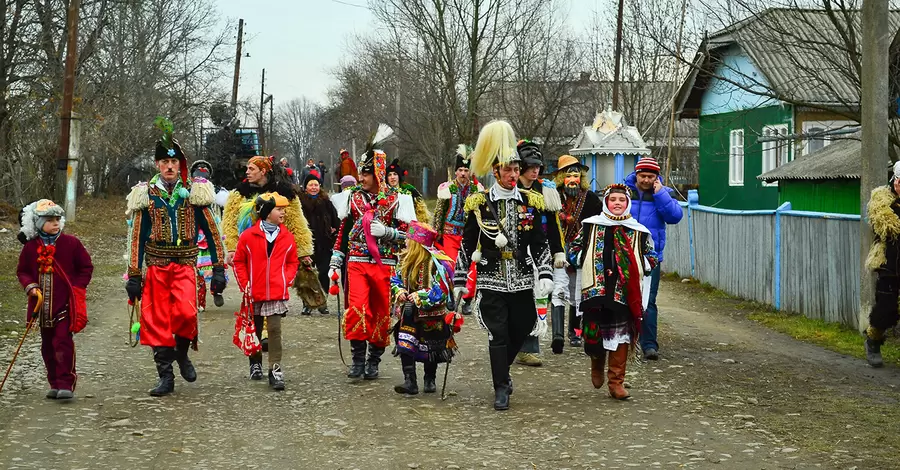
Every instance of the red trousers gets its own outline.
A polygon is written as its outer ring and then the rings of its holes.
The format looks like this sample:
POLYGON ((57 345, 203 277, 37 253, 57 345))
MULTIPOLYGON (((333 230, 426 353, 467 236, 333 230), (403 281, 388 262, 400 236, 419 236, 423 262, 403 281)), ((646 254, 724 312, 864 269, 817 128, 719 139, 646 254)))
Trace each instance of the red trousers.
POLYGON ((347 340, 362 340, 367 341, 376 347, 387 347, 390 342, 389 332, 390 326, 390 286, 391 266, 362 262, 347 262, 347 306, 344 316, 344 335, 347 340))
POLYGON ((175 347, 174 335, 193 340, 197 334, 197 276, 195 266, 170 263, 165 266, 149 266, 144 280, 142 294, 140 344, 155 347, 175 347))
POLYGON ((74 391, 77 380, 77 375, 75 371, 75 347, 73 339, 73 335, 70 331, 70 319, 67 313, 65 318, 53 327, 40 329, 42 341, 41 348, 41 354, 47 370, 47 376, 49 384, 52 389, 74 391))
POLYGON ((460 249, 462 240, 462 236, 458 235, 445 234, 441 243, 436 244, 436 247, 445 253, 452 261, 455 270, 458 253, 460 249))

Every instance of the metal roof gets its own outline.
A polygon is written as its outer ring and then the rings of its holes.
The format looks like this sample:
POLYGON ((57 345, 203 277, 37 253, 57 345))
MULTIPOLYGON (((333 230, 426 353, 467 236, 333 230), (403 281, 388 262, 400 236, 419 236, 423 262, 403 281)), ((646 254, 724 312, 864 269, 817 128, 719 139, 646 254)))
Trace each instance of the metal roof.
POLYGON ((861 141, 854 139, 837 141, 819 150, 798 158, 764 174, 757 176, 757 179, 766 182, 793 180, 851 179, 859 179, 861 168, 861 141))
POLYGON ((593 154, 605 154, 614 155, 619 153, 627 155, 650 155, 651 151, 647 146, 636 127, 627 125, 621 112, 607 110, 596 115, 593 125, 584 127, 582 131, 576 139, 573 148, 568 152, 574 156, 593 154))

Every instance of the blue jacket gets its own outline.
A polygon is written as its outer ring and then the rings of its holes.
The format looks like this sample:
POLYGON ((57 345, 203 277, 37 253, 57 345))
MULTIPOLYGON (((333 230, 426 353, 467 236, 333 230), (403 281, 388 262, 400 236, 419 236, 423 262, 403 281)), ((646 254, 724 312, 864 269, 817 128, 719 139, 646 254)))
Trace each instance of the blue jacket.
POLYGON ((683 210, 674 197, 674 191, 666 187, 658 193, 643 192, 638 189, 636 183, 636 174, 633 172, 625 178, 625 185, 630 188, 632 195, 631 215, 640 223, 649 229, 660 264, 663 260, 664 251, 666 240, 666 225, 679 223, 683 216, 683 210))

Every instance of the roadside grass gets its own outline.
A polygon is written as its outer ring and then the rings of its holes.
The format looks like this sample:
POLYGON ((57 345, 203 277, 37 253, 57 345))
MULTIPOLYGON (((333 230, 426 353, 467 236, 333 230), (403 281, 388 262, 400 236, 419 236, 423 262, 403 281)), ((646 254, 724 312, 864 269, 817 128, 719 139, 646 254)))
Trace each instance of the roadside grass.
MULTIPOLYGON (((866 359, 863 347, 863 338, 857 330, 840 324, 811 319, 796 313, 775 311, 769 306, 732 296, 707 284, 690 280, 690 285, 711 299, 727 299, 735 302, 735 307, 746 312, 747 318, 776 331, 789 335, 795 339, 816 345, 832 351, 862 359, 866 359)), ((896 334, 892 337, 889 337, 882 348, 883 358, 886 364, 900 365, 900 340, 896 334)), ((667 280, 679 281, 683 279, 677 272, 664 275, 667 280)))
MULTIPOLYGON (((95 267, 92 284, 88 291, 88 301, 99 299, 99 285, 104 279, 114 275, 120 276, 125 270, 123 255, 125 248, 126 225, 124 216, 125 208, 124 196, 112 196, 108 198, 83 197, 78 203, 76 221, 67 222, 64 231, 79 238, 90 253, 95 267)), ((26 298, 16 276, 16 269, 21 246, 16 237, 18 226, 16 222, 6 227, 9 231, 0 235, 0 342, 6 343, 18 340, 26 325, 25 316, 26 298)))

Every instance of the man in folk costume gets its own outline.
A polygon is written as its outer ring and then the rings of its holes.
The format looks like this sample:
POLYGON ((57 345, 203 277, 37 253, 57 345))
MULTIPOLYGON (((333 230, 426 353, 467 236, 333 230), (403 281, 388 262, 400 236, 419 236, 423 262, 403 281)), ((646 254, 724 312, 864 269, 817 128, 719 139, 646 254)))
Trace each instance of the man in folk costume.
MULTIPOLYGON (((258 223, 258 216, 255 209, 255 205, 258 195, 268 193, 276 193, 289 200, 285 215, 284 225, 294 237, 297 255, 301 262, 301 269, 312 270, 312 257, 314 250, 311 231, 285 169, 270 157, 254 156, 248 161, 246 169, 246 178, 230 193, 223 212, 222 228, 225 238, 225 246, 228 251, 226 262, 231 266, 240 236, 243 231, 258 223)), ((263 380, 262 353, 249 356, 250 378, 256 380, 263 380)))
POLYGON ((600 388, 603 384, 603 369, 608 355, 608 387, 611 398, 623 400, 631 397, 623 386, 629 347, 635 348, 641 329, 641 321, 649 295, 649 283, 644 283, 657 263, 651 232, 631 216, 631 200, 628 186, 615 184, 607 187, 604 192, 603 213, 584 220, 582 230, 568 249, 569 260, 574 267, 582 269, 581 300, 579 307, 583 313, 584 351, 591 359, 591 376, 593 387, 600 388))
MULTIPOLYGON (((553 259, 554 269, 565 267, 566 261, 559 222, 558 214, 562 207, 555 183, 551 180, 538 178, 544 169, 542 154, 538 145, 530 140, 520 140, 517 145, 517 151, 522 161, 522 169, 518 183, 520 190, 536 192, 542 195, 545 205, 545 210, 541 216, 540 227, 546 234, 553 259)), ((529 366, 539 366, 543 364, 540 355, 540 336, 546 332, 546 307, 548 298, 535 298, 538 312, 538 320, 532 333, 526 340, 521 350, 517 355, 516 362, 529 366)))
POLYGON ((464 209, 467 217, 463 233, 463 247, 459 254, 456 269, 454 294, 465 293, 465 285, 470 260, 477 264, 478 292, 475 302, 481 324, 489 330, 489 348, 492 376, 495 393, 494 410, 508 410, 512 386, 509 369, 523 343, 532 330, 537 319, 534 298, 547 296, 552 290, 551 256, 545 233, 539 225, 545 206, 543 197, 535 191, 522 191, 517 187, 521 161, 516 149, 516 139, 511 125, 505 121, 491 121, 481 130, 472 158, 473 171, 479 177, 492 172, 497 182, 488 190, 475 193, 467 198, 464 209), (533 273, 536 268, 539 274, 537 283, 533 273))
POLYGON ((387 168, 387 182, 390 190, 412 195, 414 202, 417 220, 423 223, 430 223, 431 216, 424 201, 423 195, 411 184, 404 182, 404 177, 408 175, 408 171, 401 166, 399 159, 394 159, 387 168))
POLYGON ((344 337, 351 343, 352 363, 348 372, 348 378, 373 380, 378 378, 381 357, 390 342, 390 282, 392 271, 405 244, 407 225, 416 218, 413 200, 409 194, 392 191, 387 187, 386 172, 387 166, 385 153, 378 146, 393 134, 388 126, 382 125, 370 139, 360 167, 360 184, 349 189, 347 198, 333 198, 338 217, 342 220, 330 263, 329 278, 339 281, 342 274, 342 267, 346 262, 346 307, 343 320, 344 337))
MULTIPOLYGON (((558 213, 565 246, 571 245, 581 230, 582 223, 585 219, 602 213, 602 204, 599 197, 590 190, 590 182, 587 176, 588 167, 581 164, 577 158, 570 155, 563 155, 558 158, 557 171, 553 177, 562 201, 563 210, 558 213)), ((554 269, 554 290, 551 297, 552 349, 555 354, 562 354, 565 337, 566 304, 568 304, 568 335, 570 346, 581 347, 581 339, 576 331, 581 314, 578 309, 581 296, 581 271, 569 266, 554 269)))
MULTIPOLYGON (((197 265, 198 271, 198 308, 200 312, 205 311, 207 306, 207 283, 211 281, 213 274, 213 265, 209 250, 209 246, 202 232, 198 232, 198 238, 197 245, 199 249, 197 265)), ((191 164, 190 169, 191 178, 194 185, 207 182, 212 184, 212 167, 206 160, 196 160, 191 164)), ((212 211, 218 228, 221 234, 221 226, 220 228, 222 208, 219 204, 221 192, 216 192, 215 203, 210 206, 211 211, 212 211)), ((217 307, 224 306, 224 299, 220 293, 214 295, 214 302, 217 307)))
POLYGON ((435 208, 435 221, 434 228, 437 233, 435 245, 451 259, 455 270, 455 265, 462 241, 462 236, 466 214, 464 210, 465 201, 468 196, 484 189, 480 184, 472 180, 469 167, 470 163, 469 154, 471 150, 461 143, 457 148, 454 179, 443 183, 439 185, 437 195, 438 199, 435 208))
POLYGON ((900 161, 894 164, 888 185, 878 187, 872 191, 867 207, 868 220, 875 234, 875 239, 867 257, 866 266, 876 272, 875 295, 875 302, 869 314, 869 325, 865 333, 865 350, 868 363, 873 367, 883 367, 881 347, 885 340, 886 331, 896 326, 900 317, 898 313, 898 295, 900 295, 900 161))
POLYGON ((203 233, 207 241, 213 272, 209 290, 214 294, 221 294, 225 287, 224 260, 225 255, 220 236, 210 205, 214 203, 214 189, 211 183, 201 181, 189 182, 186 158, 179 144, 172 137, 172 124, 166 118, 158 118, 156 124, 164 133, 156 145, 155 157, 158 173, 148 182, 134 186, 127 198, 126 216, 130 218, 128 280, 125 287, 131 301, 141 298, 140 343, 152 347, 159 379, 156 387, 148 392, 153 396, 163 396, 174 392, 173 362, 177 362, 182 376, 188 383, 197 379, 196 370, 187 356, 192 341, 196 349, 198 311, 196 266, 199 249, 197 245, 199 233, 203 233))

